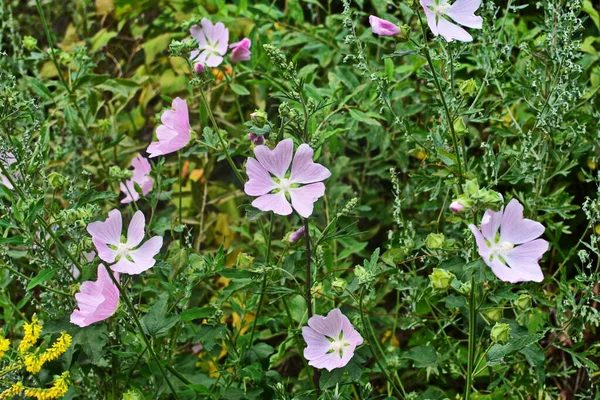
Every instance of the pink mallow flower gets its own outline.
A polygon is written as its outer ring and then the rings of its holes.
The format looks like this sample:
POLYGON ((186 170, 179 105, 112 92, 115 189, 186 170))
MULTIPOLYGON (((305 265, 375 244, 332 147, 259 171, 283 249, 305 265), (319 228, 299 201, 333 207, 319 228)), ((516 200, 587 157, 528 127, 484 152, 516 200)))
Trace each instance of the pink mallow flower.
POLYGON ((399 27, 391 22, 380 18, 376 16, 372 15, 369 18, 369 22, 371 26, 373 33, 382 36, 394 36, 398 35, 401 31, 399 27))
MULTIPOLYGON (((12 164, 16 162, 16 159, 13 154, 14 153, 8 152, 4 154, 0 154, 0 161, 7 170, 12 164)), ((13 189, 12 185, 7 177, 0 173, 0 183, 4 185, 9 189, 13 189)))
MULTIPOLYGON (((118 307, 119 301, 119 292, 117 287, 111 279, 109 273, 104 265, 100 264, 98 268, 97 277, 97 281, 87 281, 81 284, 80 292, 75 295, 78 305, 78 309, 74 310, 70 318, 70 322, 81 327, 85 327, 96 322, 105 320, 114 314, 118 307)), ((117 272, 113 275, 118 282, 119 278, 117 272)))
POLYGON ((249 38, 245 38, 240 41, 232 44, 228 47, 233 50, 230 58, 232 63, 236 63, 242 61, 247 61, 251 59, 251 54, 250 50, 251 42, 249 38))
POLYGON ((87 228, 88 233, 92 236, 93 242, 98 252, 99 258, 108 263, 117 263, 111 266, 112 271, 133 275, 139 274, 154 266, 155 262, 154 258, 159 252, 162 246, 163 241, 162 237, 157 236, 153 237, 140 246, 144 237, 145 219, 144 215, 141 211, 137 211, 134 215, 127 230, 127 238, 122 238, 122 218, 120 210, 113 210, 109 213, 109 217, 103 222, 94 222, 89 224, 87 228))
POLYGON ((140 196, 135 187, 136 182, 141 189, 144 196, 151 191, 153 184, 153 179, 148 175, 151 171, 151 166, 147 158, 146 158, 139 155, 131 161, 131 165, 133 168, 133 174, 132 179, 120 184, 121 191, 125 194, 125 198, 121 200, 121 203, 128 203, 139 200, 140 196))
POLYGON ((482 17, 478 16, 474 14, 481 4, 481 0, 456 0, 451 6, 446 0, 420 0, 420 4, 424 9, 429 27, 435 36, 441 35, 449 42, 455 39, 464 42, 470 42, 474 39, 467 31, 454 23, 449 21, 446 17, 450 18, 457 23, 464 26, 477 29, 482 29, 482 17))
POLYGON ((542 270, 538 263, 542 256, 548 249, 549 243, 545 240, 537 238, 543 234, 545 228, 541 223, 528 219, 523 218, 523 207, 516 199, 512 199, 506 207, 497 212, 488 209, 483 216, 481 223, 481 232, 474 224, 468 225, 475 237, 479 254, 500 280, 512 283, 527 281, 541 282, 544 278, 542 270))
POLYGON ((464 208, 464 205, 462 204, 458 201, 454 201, 450 204, 449 208, 453 213, 457 214, 461 212, 464 208))
POLYGON ((307 346, 304 350, 304 357, 309 361, 309 365, 319 369, 325 368, 330 371, 336 368, 344 367, 353 357, 355 348, 363 343, 363 339, 360 334, 356 331, 346 316, 344 316, 338 308, 330 311, 326 317, 315 315, 308 320, 308 327, 302 327, 302 334, 307 346))
POLYGON ((251 132, 249 134, 248 132, 248 137, 252 143, 253 143, 256 145, 263 145, 265 141, 263 135, 258 135, 251 132))
POLYGON ((303 217, 308 218, 313 213, 313 203, 325 194, 325 186, 321 181, 327 179, 331 174, 329 170, 323 166, 313 162, 313 150, 306 144, 299 145, 292 163, 293 149, 294 145, 292 139, 285 139, 278 144, 275 149, 271 150, 265 145, 259 145, 254 148, 256 159, 249 158, 247 164, 247 173, 250 179, 245 185, 246 194, 259 197, 252 202, 253 206, 263 211, 272 211, 280 215, 288 215, 292 213, 292 207, 303 217), (291 163, 291 174, 287 173, 291 163), (291 206, 287 199, 291 199, 291 206))
POLYGON ((190 140, 191 130, 189 119, 189 113, 186 101, 178 97, 173 100, 172 105, 173 110, 168 110, 163 113, 161 117, 162 124, 157 129, 157 134, 158 142, 152 142, 147 149, 150 158, 175 152, 185 147, 190 140))
POLYGON ((217 67, 222 63, 223 57, 227 52, 229 36, 229 32, 222 22, 218 22, 214 26, 210 20, 203 18, 201 21, 201 26, 195 25, 190 28, 191 36, 195 38, 199 43, 199 50, 193 50, 191 53, 191 61, 195 64, 202 64, 211 67, 217 67))

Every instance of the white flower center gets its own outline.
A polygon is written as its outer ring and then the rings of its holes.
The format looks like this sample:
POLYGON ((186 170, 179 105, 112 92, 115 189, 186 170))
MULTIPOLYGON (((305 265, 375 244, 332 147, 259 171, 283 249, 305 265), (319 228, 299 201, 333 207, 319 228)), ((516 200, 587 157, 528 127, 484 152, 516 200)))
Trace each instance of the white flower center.
POLYGON ((278 185, 278 187, 281 191, 285 192, 289 192, 289 188, 290 189, 292 184, 289 179, 283 178, 285 179, 281 179, 278 185))
POLYGON ((489 247, 491 251, 490 257, 490 261, 494 259, 494 257, 498 257, 502 262, 506 264, 504 257, 510 255, 514 247, 514 244, 504 241, 505 242, 491 243, 489 247))
POLYGON ((125 257, 129 254, 130 250, 129 246, 125 243, 120 243, 117 247, 115 251, 116 253, 116 258, 125 257))
POLYGON ((331 337, 327 338, 331 341, 329 351, 328 353, 337 353, 341 359, 342 356, 343 358, 344 349, 351 344, 344 340, 343 330, 337 339, 331 337))
POLYGON ((446 15, 449 11, 451 7, 451 5, 447 2, 442 2, 444 3, 434 5, 433 8, 433 12, 438 16, 446 15))

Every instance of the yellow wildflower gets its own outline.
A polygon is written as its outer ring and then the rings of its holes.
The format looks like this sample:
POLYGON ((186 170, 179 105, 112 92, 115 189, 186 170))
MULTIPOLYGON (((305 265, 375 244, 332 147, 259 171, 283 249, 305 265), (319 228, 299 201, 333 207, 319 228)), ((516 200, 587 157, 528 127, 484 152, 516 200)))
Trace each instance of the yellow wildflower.
POLYGON ((68 390, 69 380, 69 372, 64 372, 55 382, 51 388, 44 389, 38 388, 29 388, 25 390, 25 396, 28 397, 35 398, 38 400, 49 400, 58 399, 62 397, 66 394, 68 390))
POLYGON ((70 335, 65 332, 61 332, 61 335, 57 341, 53 344, 51 348, 47 349, 40 357, 43 363, 56 359, 67 351, 71 343, 72 339, 71 335, 70 335))
POLYGON ((39 338, 40 334, 42 330, 42 326, 39 321, 36 315, 33 315, 31 323, 24 323, 24 337, 21 342, 19 346, 19 351, 23 352, 28 350, 30 348, 36 343, 39 338))
POLYGON ((11 398, 23 392, 24 388, 23 384, 20 382, 18 382, 12 385, 12 386, 1 393, 0 394, 0 400, 10 399, 11 398))
POLYGON ((23 359, 23 361, 27 371, 34 374, 39 372, 43 366, 44 362, 41 357, 35 354, 27 354, 23 359))
POLYGON ((10 345, 10 341, 2 336, 0 336, 0 359, 2 359, 6 351, 8 351, 10 345))

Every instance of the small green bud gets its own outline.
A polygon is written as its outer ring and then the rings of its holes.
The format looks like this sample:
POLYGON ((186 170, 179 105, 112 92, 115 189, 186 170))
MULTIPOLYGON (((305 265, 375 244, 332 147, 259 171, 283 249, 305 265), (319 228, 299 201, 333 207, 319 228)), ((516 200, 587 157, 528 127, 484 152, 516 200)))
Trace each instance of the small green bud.
POLYGON ((472 97, 476 93, 478 89, 477 84, 473 78, 463 81, 459 84, 459 91, 460 95, 472 97))
POLYGON ((72 59, 72 55, 66 52, 60 52, 59 57, 60 62, 63 64, 68 64, 70 63, 72 59))
POLYGON ((23 39, 23 45, 26 49, 30 51, 34 49, 37 45, 37 41, 34 37, 30 36, 25 36, 23 39))
POLYGON ((502 309, 498 308, 493 308, 487 310, 483 313, 485 317, 486 320, 490 322, 496 322, 500 320, 502 318, 503 314, 502 309))
POLYGON ((472 180, 467 181, 465 185, 464 186, 464 190, 466 194, 471 196, 476 195, 478 194, 479 190, 479 188, 478 183, 476 179, 472 179, 472 180))
POLYGON ((443 247, 444 242, 445 238, 443 234, 441 233, 430 233, 426 238, 425 243, 426 247, 431 250, 435 249, 439 249, 443 247))
POLYGON ((406 24, 401 24, 403 25, 398 25, 400 32, 394 36, 396 40, 397 41, 402 43, 410 41, 409 40, 411 31, 410 26, 406 24))
POLYGON ((456 133, 459 134, 464 134, 468 132, 466 125, 463 118, 459 117, 455 119, 453 123, 453 127, 456 133))
POLYGON ((120 167, 115 165, 116 166, 111 166, 109 170, 109 176, 116 181, 120 181, 124 180, 129 179, 132 177, 133 173, 132 171, 126 170, 121 169, 120 167))
POLYGON ((51 172, 48 176, 48 182, 49 186, 53 189, 59 189, 67 186, 68 184, 68 179, 64 176, 57 172, 51 172))
POLYGON ((433 268, 433 272, 429 276, 432 288, 438 290, 447 290, 450 286, 453 279, 455 279, 455 275, 448 271, 443 269, 433 268))
POLYGON ((505 323, 496 322, 496 324, 492 327, 490 337, 493 343, 497 343, 502 345, 507 343, 512 336, 511 333, 511 329, 509 325, 505 323))
POLYGON ((254 259, 255 258, 243 252, 238 255, 237 260, 237 268, 240 269, 248 269, 252 266, 254 259))
POLYGON ((468 296, 470 293, 472 288, 471 286, 471 282, 469 281, 465 282, 461 282, 459 288, 458 286, 457 292, 465 296, 468 296))
POLYGON ((358 264, 355 268, 354 273, 358 280, 360 285, 369 284, 375 279, 373 273, 367 270, 362 266, 358 264))
POLYGON ((347 283, 345 279, 341 278, 337 277, 339 278, 335 278, 331 284, 333 290, 339 295, 343 294, 347 286, 347 283))
POLYGON ((518 299, 514 301, 514 305, 516 309, 522 312, 524 312, 530 309, 532 305, 532 298, 530 295, 526 294, 521 294, 518 299))
POLYGON ((258 127, 262 128, 267 122, 267 114, 265 111, 261 110, 255 110, 255 112, 251 113, 250 116, 252 120, 258 127))

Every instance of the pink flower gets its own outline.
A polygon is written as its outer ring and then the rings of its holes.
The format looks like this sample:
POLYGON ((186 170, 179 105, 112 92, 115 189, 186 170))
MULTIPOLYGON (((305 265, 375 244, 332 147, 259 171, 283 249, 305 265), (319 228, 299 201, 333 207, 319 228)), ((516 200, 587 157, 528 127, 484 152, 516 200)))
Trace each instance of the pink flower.
POLYGON ((369 16, 369 22, 372 28, 373 33, 382 36, 394 36, 398 35, 401 31, 399 27, 391 22, 380 18, 373 15, 369 16))
POLYGON ((319 369, 325 368, 330 371, 336 368, 344 367, 350 360, 353 357, 355 348, 363 343, 363 339, 360 334, 356 331, 346 316, 343 315, 340 310, 336 308, 330 311, 326 317, 315 315, 308 320, 308 327, 302 327, 302 334, 307 346, 304 350, 304 357, 309 361, 309 365, 319 369))
POLYGON ((291 234, 290 233, 289 240, 291 243, 295 243, 299 240, 305 236, 305 226, 303 226, 297 230, 291 234))
POLYGON ((139 155, 132 160, 131 164, 133 168, 133 174, 132 179, 120 184, 121 191, 125 194, 125 198, 121 200, 121 203, 127 203, 138 200, 140 196, 136 190, 134 185, 136 182, 141 189, 144 196, 151 191, 153 184, 153 179, 148 175, 151 171, 151 166, 148 160, 140 155, 139 155))
POLYGON ((251 54, 250 50, 251 42, 249 38, 245 38, 238 42, 232 44, 228 47, 233 50, 230 58, 232 63, 236 63, 242 61, 247 61, 251 59, 251 54))
POLYGON ((263 135, 257 135, 251 132, 249 134, 248 132, 248 137, 250 140, 250 141, 256 145, 260 145, 264 144, 265 140, 263 135))
MULTIPOLYGON (((113 283, 105 266, 100 264, 98 268, 98 276, 97 281, 87 281, 83 283, 80 288, 80 292, 75 295, 79 307, 71 314, 70 322, 81 327, 85 327, 96 322, 105 320, 114 314, 118 307, 119 301, 119 292, 117 286, 113 283)), ((119 278, 117 272, 114 275, 117 282, 119 278)))
POLYGON ((424 9, 429 27, 435 36, 442 35, 448 41, 453 41, 454 39, 465 42, 470 42, 474 39, 466 30, 444 18, 449 17, 458 24, 468 27, 478 29, 482 29, 482 18, 474 14, 481 4, 481 0, 456 0, 451 6, 446 0, 420 0, 420 4, 424 9))
MULTIPOLYGON (((0 154, 0 161, 3 165, 4 167, 8 169, 12 164, 16 162, 16 159, 13 154, 14 153, 8 152, 4 154, 0 154)), ((0 175, 0 182, 4 185, 9 189, 13 189, 12 185, 7 177, 1 174, 0 175)))
POLYGON ((160 250, 163 241, 162 237, 156 236, 150 239, 140 246, 144 236, 145 220, 144 214, 140 211, 136 212, 133 217, 128 228, 126 239, 122 239, 122 217, 119 210, 113 210, 109 213, 109 217, 103 222, 94 222, 89 224, 87 228, 88 233, 92 236, 93 242, 98 252, 99 258, 108 263, 117 263, 110 267, 114 272, 120 272, 132 275, 139 274, 154 266, 155 262, 154 258, 160 250))
POLYGON ((292 207, 303 217, 308 218, 313 213, 313 203, 325 194, 325 186, 321 181, 327 179, 331 174, 329 170, 323 166, 313 162, 313 150, 306 144, 299 145, 292 163, 293 149, 293 139, 285 139, 278 144, 274 150, 270 150, 267 146, 263 145, 256 146, 254 150, 256 158, 249 158, 247 164, 247 173, 250 179, 245 185, 246 194, 259 197, 252 202, 253 206, 263 211, 272 211, 280 215, 288 215, 292 213, 292 207), (287 173, 291 163, 291 174, 287 173), (287 198, 291 199, 291 206, 287 198))
POLYGON ((199 42, 199 50, 195 50, 191 52, 191 61, 195 64, 199 63, 211 67, 216 67, 222 63, 223 57, 227 51, 229 36, 229 32, 223 23, 219 22, 215 25, 204 17, 201 21, 201 27, 197 25, 192 26, 190 30, 191 35, 199 42))
POLYGON ((190 139, 191 128, 189 122, 189 113, 186 101, 178 97, 172 101, 172 107, 175 110, 168 110, 163 113, 161 117, 162 124, 157 129, 158 142, 152 142, 149 146, 147 150, 151 158, 161 155, 165 155, 179 150, 186 146, 190 139))
POLYGON ((196 74, 200 74, 204 72, 206 68, 205 68, 204 64, 200 63, 196 63, 194 66, 194 70, 196 74))
POLYGON ((541 223, 528 219, 523 219, 523 207, 516 199, 512 199, 506 207, 497 212, 486 210, 481 222, 481 232, 474 224, 468 225, 475 237, 479 254, 500 280, 512 283, 527 281, 541 282, 543 278, 542 270, 538 263, 542 256, 548 250, 548 242, 537 238, 542 235, 545 229, 541 223))
POLYGON ((461 212, 464 208, 464 207, 461 203, 457 201, 454 201, 450 204, 449 208, 453 213, 457 214, 461 212))

